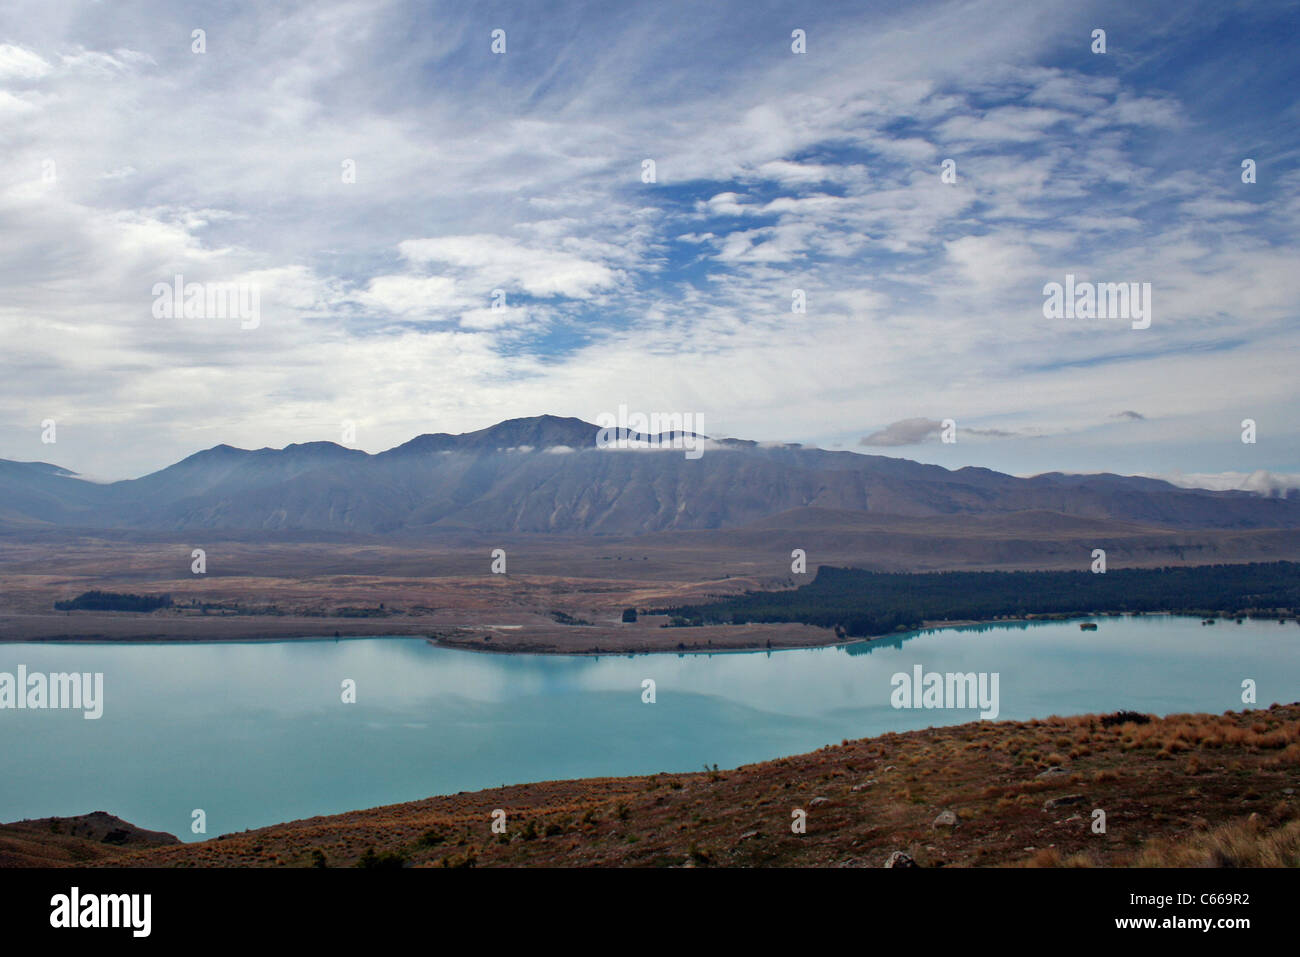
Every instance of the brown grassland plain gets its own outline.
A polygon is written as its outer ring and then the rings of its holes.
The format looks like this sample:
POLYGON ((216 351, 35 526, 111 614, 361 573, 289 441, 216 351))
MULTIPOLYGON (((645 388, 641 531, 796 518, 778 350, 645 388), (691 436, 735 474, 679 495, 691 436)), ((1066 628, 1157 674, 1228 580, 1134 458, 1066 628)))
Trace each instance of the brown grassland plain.
POLYGON ((628 538, 499 537, 460 534, 405 541, 250 541, 200 534, 192 538, 26 531, 0 535, 0 640, 218 640, 379 635, 419 635, 479 650, 578 653, 794 647, 834 643, 832 631, 796 625, 766 625, 660 629, 663 620, 622 625, 623 608, 663 608, 761 589, 792 587, 810 581, 821 564, 901 571, 1087 568, 1093 547, 1106 547, 1112 568, 1300 559, 1300 532, 1292 530, 1178 531, 1128 523, 1071 518, 1050 513, 930 518, 821 513, 770 519, 763 527, 666 533, 628 538), (140 594, 171 594, 177 606, 150 614, 54 610, 54 603, 93 589, 140 594), (798 547, 807 552, 807 576, 791 574, 791 551, 798 547), (491 574, 491 550, 500 546, 507 554, 507 575, 491 574), (199 546, 206 552, 206 573, 191 573, 191 551, 199 546), (782 528, 783 521, 804 523, 797 529, 782 528))

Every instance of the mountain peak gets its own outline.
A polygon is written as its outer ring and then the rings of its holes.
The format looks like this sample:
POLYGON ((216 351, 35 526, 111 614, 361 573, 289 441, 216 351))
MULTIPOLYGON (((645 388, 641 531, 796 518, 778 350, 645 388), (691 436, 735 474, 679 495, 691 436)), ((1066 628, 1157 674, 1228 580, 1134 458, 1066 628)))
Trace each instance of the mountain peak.
POLYGON ((557 446, 584 447, 594 445, 598 427, 577 418, 546 415, 524 417, 506 420, 478 431, 466 434, 461 438, 479 436, 501 442, 502 447, 530 446, 536 448, 547 448, 557 446))
POLYGON ((382 454, 397 454, 446 452, 489 452, 501 449, 518 449, 525 448, 537 450, 558 447, 584 448, 594 446, 598 427, 577 418, 546 414, 506 420, 479 430, 454 435, 446 433, 425 433, 382 454))
POLYGON ((350 448, 331 441, 312 441, 301 443, 293 443, 285 446, 282 451, 286 453, 312 454, 322 456, 347 457, 367 454, 359 450, 350 448))

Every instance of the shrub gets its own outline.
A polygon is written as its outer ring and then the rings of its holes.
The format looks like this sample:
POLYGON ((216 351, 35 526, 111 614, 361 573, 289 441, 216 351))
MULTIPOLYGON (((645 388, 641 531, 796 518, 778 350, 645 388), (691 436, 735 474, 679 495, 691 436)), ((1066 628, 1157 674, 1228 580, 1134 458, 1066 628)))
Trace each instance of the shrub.
POLYGON ((357 863, 356 867, 368 869, 400 869, 406 865, 406 858, 401 853, 388 851, 376 855, 374 847, 368 847, 357 863))
POLYGON ((1150 723, 1151 719, 1148 715, 1130 711, 1119 711, 1112 714, 1102 716, 1100 720, 1103 727, 1111 727, 1129 723, 1143 725, 1150 723))

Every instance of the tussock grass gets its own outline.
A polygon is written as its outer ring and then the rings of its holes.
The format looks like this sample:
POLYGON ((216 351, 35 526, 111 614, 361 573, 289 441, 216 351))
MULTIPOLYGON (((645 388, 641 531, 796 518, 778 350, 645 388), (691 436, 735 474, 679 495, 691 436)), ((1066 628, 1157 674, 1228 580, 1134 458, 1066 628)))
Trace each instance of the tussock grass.
POLYGON ((1150 841, 1139 854, 1134 863, 1140 867, 1206 867, 1229 868, 1256 867, 1300 867, 1300 821, 1293 820, 1276 827, 1269 827, 1255 814, 1249 818, 1220 826, 1209 832, 1175 840, 1160 838, 1150 841))

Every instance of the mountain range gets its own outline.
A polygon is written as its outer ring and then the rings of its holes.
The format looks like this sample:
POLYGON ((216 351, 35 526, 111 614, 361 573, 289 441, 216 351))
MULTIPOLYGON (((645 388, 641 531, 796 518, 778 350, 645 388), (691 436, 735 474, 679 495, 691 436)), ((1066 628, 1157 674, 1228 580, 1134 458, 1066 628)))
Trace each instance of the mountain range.
POLYGON ((218 445, 139 479, 94 483, 53 464, 0 460, 0 525, 13 534, 40 527, 166 531, 297 532, 397 536, 445 531, 536 533, 559 535, 633 535, 662 531, 740 528, 786 514, 817 522, 832 514, 920 517, 975 516, 1029 512, 1134 522, 1180 529, 1300 529, 1300 498, 1182 488, 1154 479, 1106 474, 1085 475, 1053 473, 1021 478, 974 466, 952 470, 898 458, 732 439, 710 440, 696 458, 677 448, 599 448, 597 426, 578 419, 547 415, 509 420, 476 432, 425 434, 376 455, 325 441, 251 450, 218 445))

